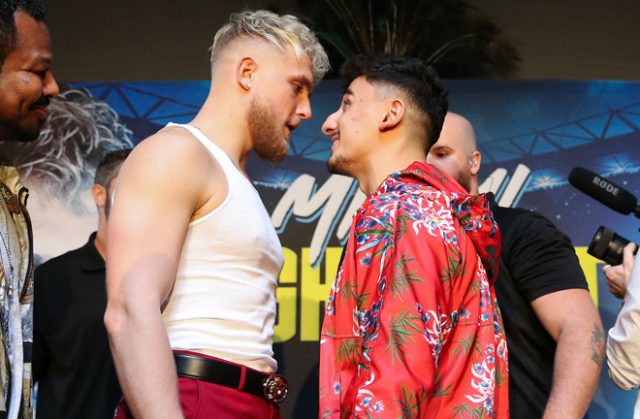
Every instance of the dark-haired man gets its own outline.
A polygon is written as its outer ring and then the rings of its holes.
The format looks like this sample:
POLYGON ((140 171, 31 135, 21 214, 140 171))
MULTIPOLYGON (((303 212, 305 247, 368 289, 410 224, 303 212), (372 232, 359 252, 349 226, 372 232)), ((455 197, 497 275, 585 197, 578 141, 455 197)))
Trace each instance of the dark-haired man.
POLYGON ((395 418, 508 417, 507 356, 505 339, 492 285, 496 272, 499 238, 485 196, 471 197, 449 176, 424 162, 429 148, 438 138, 447 108, 447 95, 433 70, 417 59, 386 59, 367 61, 356 60, 346 65, 343 72, 350 83, 339 109, 325 120, 322 131, 333 140, 328 166, 331 172, 353 176, 368 197, 354 216, 345 255, 327 303, 321 339, 320 384, 320 417, 395 418))
POLYGON ((113 412, 121 394, 110 351, 108 339, 103 320, 106 303, 105 276, 106 244, 106 228, 109 217, 114 187, 120 167, 131 150, 124 149, 108 153, 96 168, 95 180, 91 190, 93 199, 98 209, 98 228, 84 246, 52 259, 38 267, 35 272, 34 335, 34 381, 38 382, 37 417, 43 419, 83 418, 106 419, 113 417, 113 412))
MULTIPOLYGON (((0 157, 0 264, 0 417, 15 418, 31 418, 31 367, 33 273, 31 232, 26 206, 28 191, 20 184, 17 171, 6 158, 0 157)), ((52 57, 49 33, 43 21, 45 8, 28 0, 2 0, 0 7, 0 140, 11 141, 31 141, 36 139, 47 114, 46 108, 50 97, 58 93, 58 87, 50 69, 52 57)))

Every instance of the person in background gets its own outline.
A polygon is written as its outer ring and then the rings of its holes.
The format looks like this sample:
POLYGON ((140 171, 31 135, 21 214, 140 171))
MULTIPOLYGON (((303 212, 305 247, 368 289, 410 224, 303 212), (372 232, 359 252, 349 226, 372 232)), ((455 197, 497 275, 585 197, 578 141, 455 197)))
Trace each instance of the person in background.
MULTIPOLYGON (((605 265, 603 268, 611 293, 624 301, 613 328, 609 329, 606 350, 609 377, 620 388, 627 391, 640 387, 640 263, 636 257, 634 263, 634 255, 637 245, 630 242, 623 250, 623 263, 615 266, 605 265)), ((632 419, 640 419, 640 392, 636 401, 632 419)))
POLYGON ((97 419, 113 418, 113 412, 121 395, 111 355, 103 318, 106 307, 105 266, 107 237, 106 232, 116 180, 121 165, 130 153, 130 148, 107 153, 96 169, 94 183, 91 189, 94 202, 98 210, 98 230, 92 233, 84 246, 47 261, 35 269, 34 338, 33 380, 38 383, 37 414, 38 419, 88 418, 97 419))
MULTIPOLYGON (((502 249, 499 274, 495 287, 504 322, 509 352, 509 393, 511 416, 515 418, 582 418, 586 412, 595 391, 604 357, 604 335, 600 317, 587 288, 587 284, 570 239, 540 214, 520 209, 499 207, 492 200, 492 211, 501 233, 502 249)), ((427 162, 440 168, 456 179, 471 195, 478 195, 478 174, 481 164, 481 155, 477 148, 475 132, 469 120, 450 111, 446 117, 440 137, 429 153, 427 162)))
MULTIPOLYGON (((33 328, 32 308, 33 294, 33 253, 30 219, 26 209, 28 191, 20 182, 19 175, 12 161, 0 152, 0 393, 0 417, 12 419, 19 418, 30 419, 32 415, 31 396, 32 385, 31 372, 31 356, 33 328)), ((52 56, 49 32, 44 22, 45 10, 43 6, 28 0, 1 0, 0 5, 0 141, 32 143, 37 138, 46 118, 49 99, 57 94, 59 89, 51 71, 52 56)))
POLYGON ((62 88, 61 93, 51 100, 47 109, 48 115, 37 141, 31 143, 15 142, 1 142, 0 147, 19 172, 21 181, 31 191, 28 207, 31 218, 34 241, 34 254, 36 266, 51 258, 83 245, 88 235, 96 229, 98 217, 91 192, 96 167, 106 154, 115 150, 132 147, 131 132, 120 120, 116 112, 105 102, 94 99, 88 90, 76 88, 62 88))

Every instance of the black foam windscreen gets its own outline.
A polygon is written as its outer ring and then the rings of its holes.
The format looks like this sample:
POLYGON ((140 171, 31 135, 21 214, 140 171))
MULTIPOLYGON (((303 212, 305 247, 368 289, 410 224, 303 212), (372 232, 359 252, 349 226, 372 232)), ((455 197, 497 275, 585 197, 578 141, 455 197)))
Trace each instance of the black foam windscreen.
POLYGON ((594 199, 614 210, 624 214, 630 214, 637 208, 638 204, 637 198, 625 189, 613 183, 601 176, 584 168, 576 167, 571 172, 569 178, 569 183, 576 188, 594 199))

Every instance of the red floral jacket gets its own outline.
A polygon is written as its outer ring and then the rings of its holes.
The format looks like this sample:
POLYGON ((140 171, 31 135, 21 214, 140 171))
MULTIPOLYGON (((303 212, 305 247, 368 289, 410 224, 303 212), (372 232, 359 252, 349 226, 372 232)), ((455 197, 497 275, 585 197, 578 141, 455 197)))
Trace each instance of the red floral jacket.
POLYGON ((508 374, 506 341, 492 283, 497 276, 500 236, 485 196, 471 197, 450 177, 432 166, 416 161, 404 171, 390 175, 366 201, 354 216, 345 258, 340 268, 327 303, 321 338, 319 418, 508 418, 508 374))

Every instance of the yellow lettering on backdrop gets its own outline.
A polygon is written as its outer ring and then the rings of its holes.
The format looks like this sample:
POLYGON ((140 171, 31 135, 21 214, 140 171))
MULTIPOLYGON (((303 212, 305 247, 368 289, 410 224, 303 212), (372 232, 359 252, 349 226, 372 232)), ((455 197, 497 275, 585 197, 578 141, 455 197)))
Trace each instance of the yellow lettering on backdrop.
POLYGON ((576 246, 575 249, 577 255, 582 269, 585 275, 591 296, 597 308, 598 305, 598 272, 599 266, 605 263, 588 254, 586 246, 576 246))
MULTIPOLYGON (((318 341, 322 322, 321 316, 321 303, 325 302, 330 292, 330 288, 338 268, 339 259, 342 251, 342 247, 328 247, 325 252, 323 270, 319 267, 313 268, 309 262, 310 248, 306 247, 301 249, 301 256, 291 249, 283 248, 285 262, 279 280, 279 286, 277 291, 278 311, 278 321, 275 327, 274 343, 285 342, 295 337, 298 331, 300 340, 305 342, 318 341), (300 331, 297 330, 298 318, 300 319, 300 331), (298 313, 298 295, 300 299, 300 309, 298 313), (300 272, 300 282, 298 283, 298 272, 300 272), (321 283, 321 273, 324 279, 321 283)), ((575 250, 581 267, 585 275, 590 292, 594 302, 598 307, 598 275, 600 267, 604 263, 588 254, 586 246, 576 246, 575 250)))
POLYGON ((287 248, 283 248, 283 252, 285 261, 279 279, 279 285, 276 294, 278 304, 277 323, 274 329, 274 343, 285 342, 293 338, 296 334, 297 318, 297 299, 298 293, 296 285, 298 281, 298 255, 292 250, 287 248))
POLYGON ((326 301, 329 294, 331 285, 336 274, 342 249, 341 247, 327 247, 324 257, 324 283, 320 283, 321 271, 319 267, 314 269, 309 262, 310 248, 301 248, 301 256, 291 249, 283 248, 285 260, 283 268, 279 278, 279 285, 276 293, 278 304, 277 323, 274 329, 274 343, 285 342, 295 337, 297 331, 298 318, 300 318, 300 326, 299 335, 301 341, 318 341, 322 321, 320 317, 321 311, 321 303, 326 301), (298 313, 298 295, 300 296, 300 310, 298 313), (300 283, 298 284, 298 271, 300 274, 300 283), (298 285, 300 286, 300 292, 298 293, 298 285))
POLYGON ((324 283, 320 283, 320 267, 313 269, 309 261, 310 248, 303 248, 300 262, 301 266, 301 320, 300 341, 318 341, 319 337, 322 320, 320 317, 321 311, 321 302, 325 302, 329 295, 332 282, 337 272, 339 260, 342 249, 339 247, 327 247, 324 258, 324 283))

